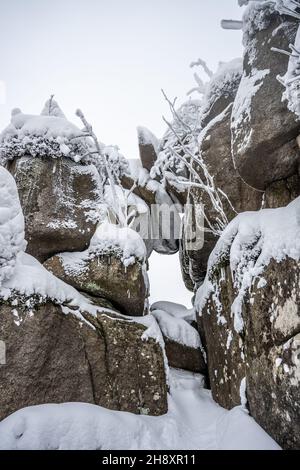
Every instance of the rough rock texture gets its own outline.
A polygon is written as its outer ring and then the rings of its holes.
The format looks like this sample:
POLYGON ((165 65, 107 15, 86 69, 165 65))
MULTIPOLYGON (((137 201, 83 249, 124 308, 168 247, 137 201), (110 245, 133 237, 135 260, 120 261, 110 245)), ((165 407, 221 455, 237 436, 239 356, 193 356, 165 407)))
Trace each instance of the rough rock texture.
POLYGON ((138 127, 138 131, 139 153, 143 168, 144 168, 150 172, 154 164, 157 159, 156 145, 155 144, 159 142, 154 135, 148 130, 144 128, 138 127))
POLYGON ((149 225, 146 233, 153 235, 144 239, 147 248, 147 252, 151 254, 151 248, 155 250, 157 253, 170 255, 178 252, 179 246, 180 221, 178 204, 174 204, 173 200, 160 183, 150 178, 143 184, 139 184, 130 175, 123 175, 121 179, 121 183, 124 188, 130 190, 134 187, 133 192, 135 194, 145 201, 149 207, 150 211, 149 216, 149 225), (168 226, 166 220, 170 221, 169 230, 165 230, 168 226))
POLYGON ((28 252, 42 262, 54 254, 64 251, 81 251, 87 247, 95 230, 97 221, 96 213, 99 202, 99 182, 97 170, 93 165, 87 166, 77 164, 70 159, 64 157, 60 159, 31 157, 20 157, 8 163, 8 168, 15 178, 25 219, 27 247, 28 252))
MULTIPOLYGON (((64 261, 64 255, 56 255, 44 263, 44 266, 57 277, 67 283, 79 290, 95 296, 103 297, 112 303, 121 313, 131 316, 142 316, 146 312, 148 304, 147 299, 149 295, 148 288, 147 275, 142 264, 138 262, 125 267, 121 259, 116 256, 96 256, 83 261, 79 270, 74 270, 67 265, 64 261)), ((70 254, 67 258, 70 259, 70 254)))
MULTIPOLYGON (((233 219, 237 213, 244 211, 261 209, 263 193, 252 188, 243 182, 234 167, 231 154, 231 142, 230 119, 232 106, 230 104, 219 116, 206 127, 200 149, 203 159, 207 166, 208 170, 213 177, 216 188, 220 188, 226 194, 235 210, 235 212, 225 198, 222 198, 223 208, 229 222, 233 219)), ((204 279, 206 272, 208 259, 217 241, 217 237, 210 233, 205 231, 203 248, 194 250, 186 250, 184 239, 182 252, 186 251, 185 255, 182 254, 181 257, 189 260, 188 264, 184 266, 183 270, 190 276, 191 282, 187 280, 185 285, 189 288, 191 284, 195 287, 199 285, 204 279)), ((214 225, 219 216, 214 208, 208 195, 200 189, 196 188, 192 188, 190 192, 190 203, 194 205, 199 204, 203 204, 205 213, 210 222, 214 225)), ((198 167, 197 170, 201 176, 201 171, 198 167)))
POLYGON ((135 184, 135 180, 129 175, 124 174, 126 175, 122 175, 121 179, 121 183, 124 188, 128 190, 131 190, 134 186, 133 193, 135 194, 141 198, 143 200, 150 206, 156 203, 156 199, 154 190, 149 189, 145 186, 137 185, 135 184))
POLYGON ((288 258, 281 262, 271 261, 262 274, 267 284, 262 287, 256 280, 250 292, 244 299, 242 310, 244 325, 243 331, 239 334, 234 330, 231 306, 236 294, 230 270, 226 263, 215 268, 214 279, 219 287, 218 299, 210 296, 199 320, 199 328, 203 343, 207 349, 209 376, 213 395, 216 401, 226 408, 231 408, 240 404, 243 393, 241 385, 246 377, 246 393, 250 412, 259 424, 284 448, 299 449, 300 445, 300 385, 300 314, 299 305, 300 263, 288 258), (222 305, 221 310, 219 300, 222 305))
POLYGON ((236 167, 244 181, 255 188, 263 190, 272 182, 289 177, 296 173, 299 163, 299 152, 295 140, 299 133, 300 125, 296 120, 296 116, 288 110, 286 103, 282 101, 283 88, 275 77, 286 74, 288 63, 288 57, 271 51, 272 47, 287 50, 290 43, 294 43, 298 23, 293 18, 279 15, 268 1, 263 4, 254 5, 250 11, 255 12, 245 18, 244 44, 246 48, 244 58, 244 72, 238 93, 234 103, 232 124, 233 150, 233 156, 236 167))
POLYGON ((163 355, 160 345, 153 339, 141 340, 145 327, 139 324, 115 317, 111 314, 99 313, 97 317, 85 315, 93 327, 84 322, 80 322, 73 314, 64 315, 60 307, 50 302, 42 305, 36 305, 29 311, 1 302, 0 338, 6 343, 6 365, 0 367, 0 420, 19 409, 28 406, 47 403, 82 402, 97 404, 112 409, 144 414, 160 415, 167 412, 167 390, 163 355))
POLYGON ((300 196, 300 180, 299 175, 295 175, 287 179, 278 181, 268 186, 265 192, 265 208, 274 208, 283 207, 287 205, 299 196, 300 196))
POLYGON ((181 344, 169 338, 164 337, 166 354, 168 361, 170 367, 187 370, 192 372, 205 374, 207 371, 207 367, 200 349, 193 348, 186 345, 181 344))

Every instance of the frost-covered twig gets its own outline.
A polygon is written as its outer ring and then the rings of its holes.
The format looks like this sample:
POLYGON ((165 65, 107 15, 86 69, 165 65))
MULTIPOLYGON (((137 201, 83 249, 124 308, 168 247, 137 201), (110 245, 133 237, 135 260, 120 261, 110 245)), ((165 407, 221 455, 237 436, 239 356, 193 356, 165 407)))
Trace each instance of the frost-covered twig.
POLYGON ((219 237, 228 224, 228 219, 224 210, 221 196, 227 201, 232 209, 234 209, 226 194, 221 190, 215 186, 214 179, 210 173, 199 151, 199 144, 198 140, 199 134, 199 129, 193 129, 182 120, 175 109, 174 105, 164 92, 162 92, 169 106, 176 126, 172 124, 164 117, 163 118, 169 129, 175 137, 176 145, 169 145, 166 150, 171 158, 169 158, 161 163, 161 172, 164 177, 165 170, 172 171, 175 179, 173 180, 178 184, 190 188, 195 187, 207 194, 214 209, 217 215, 214 221, 209 221, 205 213, 203 214, 208 226, 208 231, 219 237), (187 168, 190 176, 190 181, 179 180, 177 176, 172 170, 172 163, 180 161, 182 165, 187 168), (194 167, 198 167, 199 171, 194 167))
POLYGON ((112 193, 112 197, 113 201, 112 200, 114 214, 117 220, 122 227, 127 226, 127 218, 125 217, 120 204, 119 199, 116 192, 115 185, 115 181, 112 174, 111 169, 106 157, 103 153, 97 137, 93 130, 92 126, 86 119, 82 111, 79 108, 76 112, 76 114, 81 120, 84 125, 88 135, 93 139, 96 150, 99 156, 100 162, 100 167, 105 170, 106 174, 107 174, 112 193))

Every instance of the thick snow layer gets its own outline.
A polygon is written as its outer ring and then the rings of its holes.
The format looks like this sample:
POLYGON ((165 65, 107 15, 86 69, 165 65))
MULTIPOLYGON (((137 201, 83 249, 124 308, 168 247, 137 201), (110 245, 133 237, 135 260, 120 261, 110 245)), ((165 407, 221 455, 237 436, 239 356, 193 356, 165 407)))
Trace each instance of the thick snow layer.
POLYGON ((129 227, 120 228, 120 227, 106 222, 101 224, 97 227, 96 231, 90 242, 89 252, 99 255, 104 254, 110 254, 115 251, 121 253, 121 258, 123 262, 127 266, 136 262, 137 260, 143 262, 145 261, 147 254, 145 245, 140 235, 129 227))
POLYGON ((93 405, 81 403, 51 404, 25 408, 11 415, 0 423, 0 449, 36 450, 53 449, 101 450, 176 449, 248 449, 275 450, 280 448, 240 407, 229 411, 218 406, 212 399, 210 391, 203 389, 202 376, 182 371, 171 370, 169 405, 169 411, 166 415, 159 417, 136 415, 124 412, 113 411, 93 405))
MULTIPOLYGON (((296 260, 300 260, 300 198, 297 198, 286 207, 274 209, 264 209, 257 212, 247 212, 239 214, 227 227, 218 241, 215 248, 211 254, 208 263, 208 271, 204 283, 198 290, 196 297, 196 308, 200 315, 210 295, 214 295, 214 299, 218 304, 218 286, 213 283, 212 274, 216 265, 224 259, 229 259, 231 271, 238 294, 233 303, 232 308, 235 328, 238 333, 243 329, 243 322, 241 314, 242 303, 246 292, 250 291, 255 279, 262 279, 258 286, 263 287, 265 283, 262 276, 265 268, 272 258, 279 262, 288 257, 296 260)), ((219 303, 219 316, 223 308, 219 303)))
POLYGON ((24 237, 24 219, 19 200, 16 184, 14 179, 8 171, 2 167, 0 167, 0 286, 6 280, 12 277, 19 254, 26 248, 26 243, 24 237))
POLYGON ((120 257, 125 267, 138 262, 144 264, 147 253, 145 245, 140 235, 129 227, 120 228, 120 227, 107 222, 103 222, 97 227, 96 231, 91 240, 89 248, 82 252, 70 252, 60 253, 59 256, 66 272, 71 275, 78 275, 86 271, 89 260, 97 256, 114 255, 120 257))
POLYGON ((252 41, 256 33, 265 29, 269 26, 270 22, 270 16, 275 10, 275 2, 271 1, 266 1, 250 1, 244 13, 243 18, 243 42, 245 47, 248 48, 250 40, 252 41))
POLYGON ((13 109, 10 124, 0 135, 0 162, 3 163, 18 156, 28 155, 33 156, 59 158, 63 156, 70 158, 77 162, 93 163, 101 173, 103 170, 103 158, 108 163, 114 176, 117 178, 122 174, 128 172, 128 164, 124 156, 119 151, 119 147, 112 145, 107 146, 102 143, 98 143, 102 154, 101 158, 96 152, 95 144, 92 139, 76 126, 67 120, 63 113, 55 101, 48 100, 40 116, 27 114, 23 114, 20 109, 13 109))
POLYGON ((9 279, 2 283, 0 290, 0 298, 4 300, 13 298, 24 297, 28 299, 28 307, 30 307, 30 298, 37 302, 42 303, 50 300, 54 303, 63 306, 64 313, 72 313, 77 316, 80 320, 84 320, 79 312, 87 312, 95 316, 98 310, 110 312, 110 309, 100 309, 93 305, 82 295, 75 289, 57 278, 43 267, 36 259, 25 253, 23 253, 18 256, 13 276, 9 279))
POLYGON ((188 309, 183 305, 167 301, 160 301, 153 303, 151 306, 151 311, 158 310, 160 310, 176 318, 186 320, 187 322, 191 322, 196 320, 195 311, 192 307, 192 309, 188 309))
POLYGON ((212 106, 217 99, 221 97, 227 98, 229 96, 234 96, 238 88, 242 75, 243 63, 241 58, 238 58, 228 62, 221 62, 216 72, 212 77, 210 82, 206 85, 206 90, 203 101, 203 110, 202 108, 203 118, 209 112, 212 106))
POLYGON ((82 131, 63 117, 44 114, 40 116, 24 114, 19 110, 14 110, 12 114, 10 125, 4 130, 0 136, 0 153, 2 162, 17 156, 27 155, 36 156, 50 156, 55 158, 63 156, 66 156, 78 162, 89 150, 89 144, 87 139, 81 137, 83 133, 82 131))
POLYGON ((47 100, 41 113, 42 116, 53 116, 62 118, 66 118, 66 117, 62 111, 58 104, 53 98, 53 96, 48 100, 47 100))
POLYGON ((199 334, 194 327, 191 326, 188 322, 181 318, 177 318, 171 315, 164 311, 160 310, 152 310, 152 315, 154 316, 158 323, 162 332, 165 337, 182 345, 187 346, 191 348, 198 349, 201 347, 201 343, 199 334))

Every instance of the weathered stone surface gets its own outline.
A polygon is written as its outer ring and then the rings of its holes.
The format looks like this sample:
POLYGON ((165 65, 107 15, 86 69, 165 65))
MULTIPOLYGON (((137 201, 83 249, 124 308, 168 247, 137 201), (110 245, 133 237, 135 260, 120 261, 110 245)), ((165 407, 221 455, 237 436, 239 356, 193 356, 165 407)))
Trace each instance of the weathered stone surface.
POLYGON ((168 361, 169 366, 175 368, 187 370, 192 372, 205 374, 207 371, 207 367, 200 349, 193 348, 179 343, 169 338, 164 337, 165 345, 165 349, 168 361))
MULTIPOLYGON (((221 196, 224 212, 229 222, 233 219, 237 213, 250 210, 258 210, 262 204, 263 193, 252 188, 243 182, 234 167, 231 154, 231 142, 230 119, 232 107, 229 105, 222 113, 217 120, 207 127, 205 133, 200 149, 202 157, 207 167, 209 173, 213 176, 215 187, 221 189, 227 196, 230 202, 230 204, 226 198, 221 196)), ((206 273, 208 258, 216 243, 217 237, 209 232, 204 232, 204 244, 201 249, 191 250, 186 250, 185 245, 185 241, 183 239, 183 251, 187 251, 185 257, 189 259, 188 266, 184 267, 184 272, 189 274, 191 278, 191 284, 196 288, 203 280, 206 273)), ((216 222, 220 216, 215 209, 207 192, 195 187, 191 189, 189 203, 194 205, 199 204, 203 204, 205 213, 211 224, 216 226, 216 222)), ((201 176, 201 169, 197 167, 197 170, 201 176)), ((204 226, 208 228, 206 221, 204 226)), ((188 288, 190 283, 186 282, 188 288)))
POLYGON ((122 175, 121 179, 121 183, 124 188, 128 190, 131 190, 134 186, 133 193, 135 194, 145 201, 150 207, 152 204, 156 204, 156 200, 155 193, 153 190, 149 189, 145 186, 137 185, 134 179, 129 175, 124 174, 126 175, 122 175))
POLYGON ((48 403, 83 402, 96 404, 112 409, 144 414, 160 415, 167 412, 167 390, 162 350, 154 339, 142 340, 141 336, 145 330, 144 326, 107 313, 99 313, 97 318, 84 313, 85 318, 92 326, 70 314, 63 314, 60 307, 50 302, 40 305, 34 305, 30 310, 24 311, 24 298, 17 306, 1 302, 0 338, 6 343, 6 365, 0 367, 0 420, 22 407, 48 403))
MULTIPOLYGON (((81 266, 79 270, 72 269, 72 263, 68 264, 72 258, 72 254, 67 254, 67 262, 63 253, 60 255, 56 255, 45 262, 44 266, 57 277, 79 290, 95 296, 103 297, 109 301, 123 314, 131 316, 142 316, 147 310, 147 299, 149 295, 148 289, 147 274, 143 266, 139 261, 126 267, 118 256, 98 256, 83 258, 80 260, 81 266)), ((75 253, 74 256, 82 254, 75 253)))
POLYGON ((67 158, 58 158, 20 157, 8 163, 8 168, 15 178, 25 219, 26 233, 26 239, 28 243, 27 251, 42 262, 54 254, 65 251, 83 250, 87 247, 96 227, 97 220, 95 216, 99 202, 99 183, 97 169, 92 165, 85 166, 78 164, 67 158))
POLYGON ((277 76, 286 74, 288 63, 288 57, 271 51, 272 47, 287 50, 290 44, 294 42, 298 24, 293 18, 281 15, 274 10, 274 6, 267 2, 252 6, 251 14, 246 19, 244 38, 246 48, 244 58, 244 74, 235 101, 233 109, 232 131, 233 143, 233 156, 236 168, 245 182, 257 189, 263 190, 272 182, 286 178, 296 174, 299 163, 299 152, 295 139, 299 134, 300 124, 296 120, 296 116, 288 110, 286 103, 282 101, 283 86, 278 82, 277 76))
POLYGON ((287 179, 278 181, 268 186, 265 192, 265 208, 274 208, 283 207, 287 205, 299 196, 300 196, 300 180, 299 175, 295 175, 287 179))
POLYGON ((137 132, 138 130, 138 138, 140 158, 143 167, 150 172, 154 164, 157 159, 157 150, 159 142, 152 132, 147 129, 143 127, 138 127, 137 132))
POLYGON ((300 388, 299 384, 300 378, 300 312, 299 307, 300 263, 288 258, 278 263, 273 259, 262 273, 266 283, 263 287, 256 280, 250 293, 246 294, 242 306, 243 330, 238 334, 234 327, 231 308, 237 293, 232 281, 232 274, 224 259, 223 264, 215 267, 214 281, 218 287, 218 299, 210 296, 199 320, 199 328, 203 343, 207 350, 209 375, 213 396, 218 403, 229 409, 240 404, 242 394, 241 385, 245 377, 246 393, 250 413, 263 428, 283 447, 296 449, 300 447, 300 388))

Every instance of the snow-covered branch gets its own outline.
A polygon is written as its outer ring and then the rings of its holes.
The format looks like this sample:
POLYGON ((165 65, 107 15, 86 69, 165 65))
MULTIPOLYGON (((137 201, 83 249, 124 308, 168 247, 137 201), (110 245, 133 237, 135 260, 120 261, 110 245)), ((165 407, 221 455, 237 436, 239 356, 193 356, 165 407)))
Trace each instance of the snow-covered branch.
POLYGON ((174 179, 177 184, 188 188, 198 188, 208 196, 211 204, 217 215, 213 221, 208 219, 203 210, 203 214, 208 228, 207 230, 217 236, 219 236, 228 224, 228 220, 223 206, 222 197, 232 206, 227 196, 215 186, 214 179, 210 173, 199 149, 199 144, 198 140, 199 134, 199 127, 192 127, 184 122, 182 118, 175 109, 173 102, 163 93, 168 104, 173 118, 173 123, 169 122, 164 116, 163 118, 174 138, 174 145, 168 145, 165 151, 168 157, 160 160, 160 170, 163 177, 166 171, 172 172, 174 179), (190 178, 184 180, 177 175, 184 166, 188 171, 190 178))

